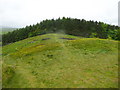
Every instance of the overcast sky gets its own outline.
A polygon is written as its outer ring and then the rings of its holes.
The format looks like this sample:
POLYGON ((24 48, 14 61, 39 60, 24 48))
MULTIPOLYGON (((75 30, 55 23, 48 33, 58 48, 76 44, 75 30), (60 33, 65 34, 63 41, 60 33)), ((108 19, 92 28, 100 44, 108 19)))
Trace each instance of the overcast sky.
POLYGON ((109 24, 116 25, 118 24, 118 4, 119 0, 0 0, 0 26, 18 27, 24 27, 27 25, 31 25, 36 24, 36 23, 46 19, 50 19, 54 18, 54 19, 65 16, 66 17, 76 18, 81 19, 99 21, 101 21, 109 24))

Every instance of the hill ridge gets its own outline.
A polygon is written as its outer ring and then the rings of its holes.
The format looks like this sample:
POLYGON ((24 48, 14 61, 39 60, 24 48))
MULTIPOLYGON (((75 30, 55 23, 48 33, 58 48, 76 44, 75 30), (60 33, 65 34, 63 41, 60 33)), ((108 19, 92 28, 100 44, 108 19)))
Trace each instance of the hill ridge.
POLYGON ((26 26, 25 28, 21 28, 6 34, 2 35, 3 39, 3 45, 5 45, 9 43, 11 43, 25 39, 31 37, 44 34, 51 33, 63 33, 71 35, 83 37, 90 38, 96 37, 99 38, 107 39, 107 38, 115 40, 120 40, 119 34, 120 30, 120 28, 118 26, 106 24, 106 23, 94 21, 87 21, 83 19, 82 20, 78 19, 68 18, 63 17, 62 19, 59 18, 55 20, 54 19, 48 20, 48 19, 41 21, 43 22, 38 23, 35 25, 26 26))

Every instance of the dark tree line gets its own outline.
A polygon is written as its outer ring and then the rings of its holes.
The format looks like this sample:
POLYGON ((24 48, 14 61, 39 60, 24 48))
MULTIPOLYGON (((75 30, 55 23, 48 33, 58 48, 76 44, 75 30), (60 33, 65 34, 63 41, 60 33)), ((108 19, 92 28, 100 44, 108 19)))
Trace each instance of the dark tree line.
POLYGON ((47 19, 42 21, 43 22, 38 23, 35 25, 26 26, 25 28, 21 28, 11 32, 2 35, 2 39, 3 45, 5 45, 9 43, 12 43, 17 41, 22 40, 26 38, 35 36, 44 34, 49 33, 56 33, 63 32, 67 34, 78 36, 87 37, 87 38, 94 37, 106 39, 108 38, 116 40, 120 40, 120 27, 113 25, 106 24, 102 22, 92 21, 87 21, 83 19, 82 20, 78 19, 68 18, 63 17, 62 19, 59 18, 55 20, 54 19, 48 20, 47 19))

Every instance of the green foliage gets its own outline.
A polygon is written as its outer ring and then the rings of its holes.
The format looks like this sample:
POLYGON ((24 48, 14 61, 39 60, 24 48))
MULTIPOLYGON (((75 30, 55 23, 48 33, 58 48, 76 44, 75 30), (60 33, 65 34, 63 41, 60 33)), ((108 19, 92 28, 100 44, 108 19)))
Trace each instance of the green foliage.
POLYGON ((68 18, 63 17, 62 19, 59 18, 55 20, 54 19, 48 20, 43 20, 42 22, 38 23, 35 25, 26 26, 25 28, 21 28, 9 33, 2 35, 3 39, 3 45, 4 45, 15 42, 21 40, 25 39, 26 38, 35 36, 44 34, 49 33, 65 33, 71 35, 79 36, 84 37, 94 37, 106 39, 109 38, 116 40, 120 40, 118 37, 118 33, 119 32, 115 31, 120 29, 118 26, 110 25, 106 24, 102 22, 87 21, 83 19, 82 20, 78 19, 68 18))
POLYGON ((95 38, 97 35, 97 33, 93 33, 89 36, 92 38, 95 38))

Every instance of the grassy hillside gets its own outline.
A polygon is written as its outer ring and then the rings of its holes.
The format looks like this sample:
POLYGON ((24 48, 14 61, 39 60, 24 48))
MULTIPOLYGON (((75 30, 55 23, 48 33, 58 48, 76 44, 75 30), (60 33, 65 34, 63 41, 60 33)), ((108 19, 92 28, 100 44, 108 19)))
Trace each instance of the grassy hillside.
POLYGON ((3 88, 55 88, 100 88, 98 87, 107 88, 117 88, 118 86, 118 41, 104 39, 92 38, 82 38, 69 35, 59 34, 43 34, 45 35, 37 36, 19 41, 5 46, 3 46, 3 71, 2 75, 3 83, 3 88))

